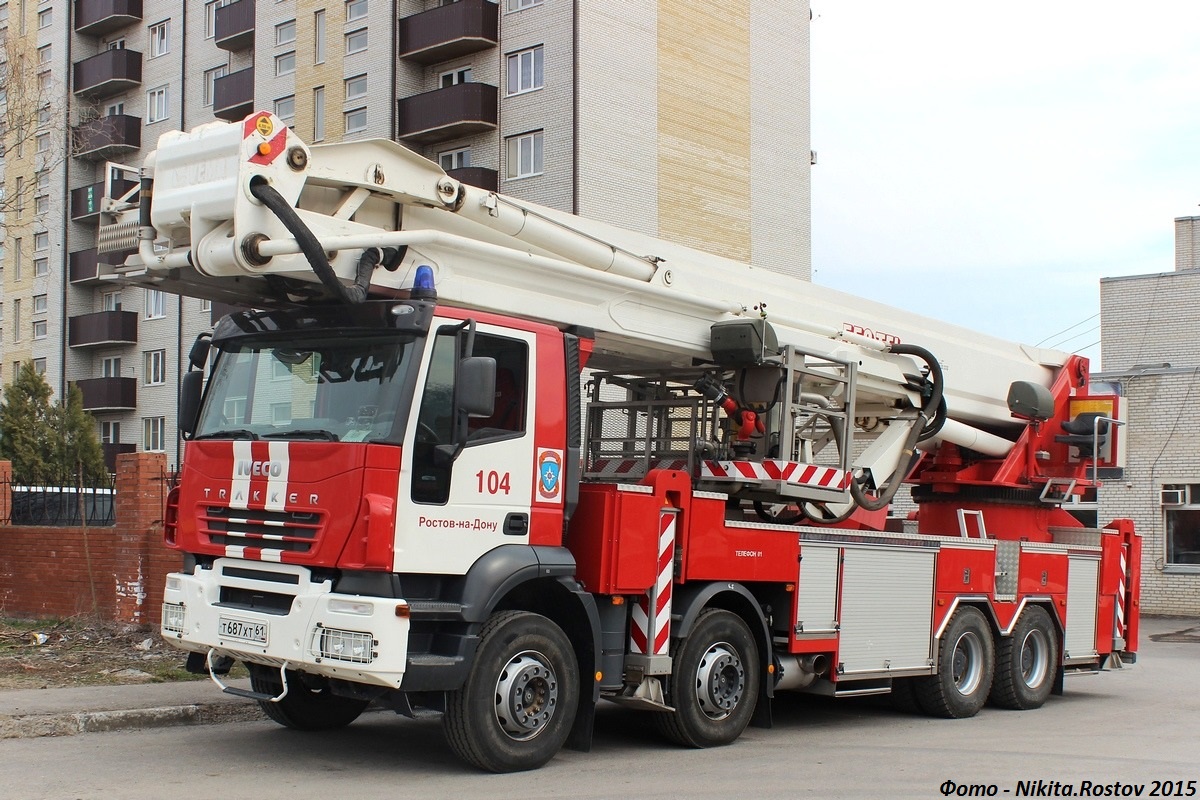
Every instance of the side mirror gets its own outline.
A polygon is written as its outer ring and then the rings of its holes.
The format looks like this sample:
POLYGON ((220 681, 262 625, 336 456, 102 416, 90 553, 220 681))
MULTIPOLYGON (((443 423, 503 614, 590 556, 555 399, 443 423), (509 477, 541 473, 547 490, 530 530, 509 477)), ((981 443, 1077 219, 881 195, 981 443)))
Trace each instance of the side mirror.
POLYGON ((190 350, 188 356, 188 361, 192 368, 198 370, 202 370, 206 367, 211 344, 211 334, 207 333, 201 333, 197 337, 190 350))
POLYGON ((203 371, 195 370, 184 374, 181 383, 179 402, 178 427, 185 438, 190 438, 194 432, 198 421, 203 385, 203 371))
POLYGON ((459 361, 456 384, 457 396, 457 411, 469 417, 490 417, 494 411, 496 384, 496 362, 494 358, 478 356, 468 356, 459 361))

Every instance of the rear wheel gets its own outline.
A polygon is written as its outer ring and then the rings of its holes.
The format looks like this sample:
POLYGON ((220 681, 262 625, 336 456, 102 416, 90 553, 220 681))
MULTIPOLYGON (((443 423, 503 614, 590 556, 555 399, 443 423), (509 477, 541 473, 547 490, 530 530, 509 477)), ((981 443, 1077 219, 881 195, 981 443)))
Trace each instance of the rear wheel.
POLYGON ((579 670, 570 641, 554 622, 541 615, 515 610, 496 613, 484 624, 476 656, 463 687, 448 694, 443 726, 449 745, 462 760, 482 769, 499 773, 535 769, 549 761, 564 745, 575 719, 579 697, 579 670))
MULTIPOLYGON (((268 717, 279 724, 296 730, 309 731, 334 729, 348 725, 357 719, 368 705, 368 701, 334 695, 329 687, 296 671, 287 671, 288 692, 279 702, 259 701, 259 705, 268 717), (311 686, 305 681, 312 681, 311 686)), ((247 664, 253 691, 276 696, 282 691, 282 683, 278 669, 258 664, 247 664)))
POLYGON ((710 747, 728 744, 737 739, 749 723, 757 701, 761 677, 759 653, 749 628, 739 616, 725 610, 711 609, 702 613, 689 636, 680 645, 674 660, 668 701, 675 709, 674 713, 663 713, 657 717, 660 728, 667 737, 681 744, 696 747, 710 747))
POLYGON ((950 718, 962 718, 974 716, 988 699, 993 679, 995 660, 995 650, 990 626, 981 612, 973 607, 959 607, 939 641, 938 674, 914 679, 915 695, 922 710, 929 715, 950 718))
POLYGON ((1030 605, 1022 613, 1013 629, 1011 636, 1003 638, 999 641, 994 680, 989 700, 995 705, 1006 708, 1023 710, 1037 708, 1044 704, 1052 690, 1057 669, 1058 653, 1058 639, 1057 630, 1045 608, 1030 605))

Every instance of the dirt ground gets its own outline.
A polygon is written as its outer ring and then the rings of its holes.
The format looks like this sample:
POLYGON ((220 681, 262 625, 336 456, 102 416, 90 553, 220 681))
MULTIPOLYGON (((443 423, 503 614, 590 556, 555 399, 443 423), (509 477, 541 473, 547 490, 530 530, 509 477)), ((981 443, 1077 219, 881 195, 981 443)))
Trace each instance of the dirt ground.
POLYGON ((142 683, 198 679, 184 670, 185 654, 164 644, 156 628, 79 618, 29 621, 0 618, 0 689, 55 688, 71 686, 142 683))

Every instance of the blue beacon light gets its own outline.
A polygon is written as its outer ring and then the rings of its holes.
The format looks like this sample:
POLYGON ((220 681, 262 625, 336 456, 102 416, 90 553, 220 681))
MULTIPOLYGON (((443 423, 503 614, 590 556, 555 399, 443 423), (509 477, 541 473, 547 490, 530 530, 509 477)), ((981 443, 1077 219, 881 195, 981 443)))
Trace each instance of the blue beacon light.
POLYGON ((416 270, 413 286, 410 295, 410 299, 421 300, 436 300, 437 296, 434 280, 434 275, 432 267, 428 265, 419 265, 416 270))

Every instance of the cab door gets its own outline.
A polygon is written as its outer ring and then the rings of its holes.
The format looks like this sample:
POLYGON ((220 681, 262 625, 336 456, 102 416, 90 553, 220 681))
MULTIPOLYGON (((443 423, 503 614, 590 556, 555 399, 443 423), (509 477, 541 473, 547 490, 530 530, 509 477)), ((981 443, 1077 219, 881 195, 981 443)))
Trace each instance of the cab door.
POLYGON ((491 416, 471 418, 456 458, 447 458, 459 439, 455 418, 456 366, 463 353, 463 324, 452 320, 435 320, 405 441, 400 495, 412 499, 399 508, 394 571, 464 575, 480 555, 500 545, 528 543, 534 476, 534 412, 536 401, 531 365, 536 364, 536 337, 533 333, 477 324, 470 354, 496 359, 496 392, 491 416))

